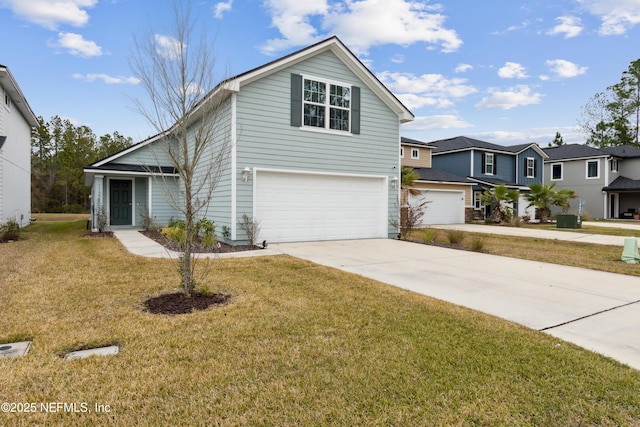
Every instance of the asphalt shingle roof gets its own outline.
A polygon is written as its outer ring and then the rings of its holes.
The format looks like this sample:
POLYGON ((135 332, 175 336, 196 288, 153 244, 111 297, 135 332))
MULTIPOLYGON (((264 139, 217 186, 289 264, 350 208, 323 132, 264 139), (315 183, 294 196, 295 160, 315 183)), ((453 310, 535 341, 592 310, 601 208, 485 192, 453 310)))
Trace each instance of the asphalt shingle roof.
POLYGON ((603 191, 636 191, 640 190, 640 180, 635 180, 621 176, 612 181, 608 186, 603 188, 603 191))
POLYGON ((560 146, 554 147, 543 148, 543 151, 550 157, 546 161, 551 161, 564 160, 576 158, 599 157, 608 155, 600 149, 580 144, 565 144, 560 146))
POLYGON ((640 157, 640 147, 626 145, 622 146, 606 147, 601 150, 615 157, 626 158, 635 158, 640 157))
POLYGON ((503 152, 518 153, 534 144, 532 143, 509 146, 505 146, 467 137, 463 136, 454 137, 454 138, 431 141, 425 145, 434 147, 433 154, 436 154, 453 151, 458 151, 475 148, 498 151, 503 152))

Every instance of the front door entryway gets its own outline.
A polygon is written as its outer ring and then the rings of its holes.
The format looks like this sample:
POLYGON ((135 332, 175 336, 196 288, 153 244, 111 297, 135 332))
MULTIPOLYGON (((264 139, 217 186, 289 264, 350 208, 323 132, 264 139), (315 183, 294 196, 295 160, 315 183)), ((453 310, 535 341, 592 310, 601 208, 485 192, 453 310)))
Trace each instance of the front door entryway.
POLYGON ((110 225, 132 225, 132 180, 110 180, 110 225))

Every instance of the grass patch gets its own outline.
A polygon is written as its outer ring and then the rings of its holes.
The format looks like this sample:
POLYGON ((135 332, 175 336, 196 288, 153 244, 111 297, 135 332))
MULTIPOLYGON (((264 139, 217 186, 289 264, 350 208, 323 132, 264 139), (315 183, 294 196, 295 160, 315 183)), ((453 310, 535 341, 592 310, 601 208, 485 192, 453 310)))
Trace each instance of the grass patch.
MULTIPOLYGON (((489 254, 577 267, 634 276, 640 276, 640 269, 637 264, 628 264, 621 261, 622 246, 603 245, 539 238, 529 238, 496 234, 465 232, 464 237, 459 244, 472 250, 477 250, 478 246, 482 246, 479 251, 489 254)), ((441 229, 433 229, 435 233, 433 242, 450 243, 449 230, 441 229)), ((417 241, 421 241, 420 230, 416 230, 408 239, 417 241)), ((597 231, 601 227, 592 227, 597 231)))
POLYGON ((109 405, 111 413, 2 413, 2 423, 8 425, 269 425, 288 426, 311 425, 633 425, 640 417, 640 373, 616 362, 541 333, 479 313, 353 275, 286 256, 216 260, 204 283, 213 291, 233 295, 229 305, 179 316, 158 316, 142 311, 139 306, 148 296, 175 290, 178 280, 173 261, 130 256, 115 239, 83 239, 84 220, 63 227, 54 223, 39 222, 25 229, 25 240, 0 247, 0 293, 4 305, 0 322, 0 341, 17 333, 34 337, 28 357, 0 360, 1 400, 9 402, 70 402, 109 405), (59 350, 113 342, 123 346, 117 356, 87 358, 68 363, 56 356, 59 350))

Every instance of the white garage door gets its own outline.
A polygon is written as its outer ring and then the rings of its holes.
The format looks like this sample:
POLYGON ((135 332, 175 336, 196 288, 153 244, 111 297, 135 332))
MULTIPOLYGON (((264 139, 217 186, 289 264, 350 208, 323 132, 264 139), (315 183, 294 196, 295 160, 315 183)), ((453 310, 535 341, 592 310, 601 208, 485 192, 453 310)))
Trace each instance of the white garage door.
POLYGON ((386 187, 386 179, 382 177, 370 177, 314 174, 266 171, 257 171, 255 187, 255 217, 260 221, 261 227, 260 238, 272 242, 283 242, 352 239, 357 238, 388 238, 388 191, 386 187))
POLYGON ((463 191, 430 190, 421 192, 419 195, 410 195, 410 200, 412 204, 423 200, 428 202, 425 206, 425 213, 421 219, 421 225, 446 224, 459 224, 465 222, 464 195, 463 191))

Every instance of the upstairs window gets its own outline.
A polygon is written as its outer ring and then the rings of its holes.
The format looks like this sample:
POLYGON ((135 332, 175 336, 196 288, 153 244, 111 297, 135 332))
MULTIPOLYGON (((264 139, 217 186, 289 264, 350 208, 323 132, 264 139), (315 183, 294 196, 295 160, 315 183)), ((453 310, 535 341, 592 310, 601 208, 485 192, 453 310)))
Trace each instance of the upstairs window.
POLYGON ((618 159, 611 159, 610 164, 610 171, 613 172, 618 172, 618 168, 619 164, 618 163, 618 159))
POLYGON ((414 159, 419 159, 419 149, 415 148, 414 147, 411 151, 411 158, 414 159))
POLYGON ((495 157, 494 153, 483 153, 482 173, 484 174, 491 175, 495 174, 496 169, 495 166, 495 157))
POLYGON ((310 79, 304 79, 303 102, 303 125, 333 130, 346 131, 350 131, 350 113, 351 89, 352 88, 310 79))
POLYGON ((536 176, 536 159, 531 157, 527 157, 525 162, 526 166, 526 178, 535 178, 536 176))
POLYGON ((356 134, 360 134, 360 88, 358 87, 318 78, 305 77, 297 74, 291 74, 291 126, 299 127, 308 129, 312 128, 356 134))
POLYGON ((558 164, 552 164, 551 167, 551 180, 554 181, 559 181, 563 179, 563 168, 561 163, 556 163, 558 164))
POLYGON ((595 179, 599 178, 599 161, 597 160, 591 160, 586 162, 586 178, 589 179, 595 179))

